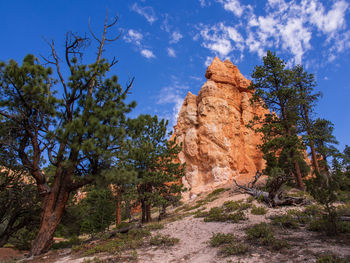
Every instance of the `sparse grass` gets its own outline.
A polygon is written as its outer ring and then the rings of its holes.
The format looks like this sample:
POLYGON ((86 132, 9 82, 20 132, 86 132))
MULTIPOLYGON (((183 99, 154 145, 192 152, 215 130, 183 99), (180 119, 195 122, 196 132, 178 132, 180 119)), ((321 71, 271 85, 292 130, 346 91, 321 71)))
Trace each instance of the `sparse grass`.
POLYGON ((223 208, 224 208, 226 212, 231 212, 239 210, 241 211, 246 210, 251 207, 252 207, 252 204, 250 203, 246 203, 242 201, 226 201, 225 203, 224 201, 223 208))
POLYGON ((349 262, 348 260, 338 257, 334 255, 324 255, 319 257, 318 257, 316 261, 316 263, 345 263, 349 262))
POLYGON ((236 243, 231 243, 220 248, 219 253, 225 257, 235 255, 245 254, 248 250, 248 246, 242 243, 238 242, 236 243))
POLYGON ((136 249, 144 244, 144 238, 151 235, 148 229, 131 229, 128 233, 124 234, 118 234, 116 238, 107 241, 103 241, 93 246, 90 244, 84 244, 77 246, 72 246, 72 252, 81 252, 84 256, 88 256, 103 252, 114 254, 120 254, 123 250, 130 249, 136 249))
POLYGON ((226 212, 224 208, 216 207, 214 207, 205 215, 204 220, 206 222, 224 222, 229 221, 233 223, 237 223, 242 220, 245 220, 246 218, 243 212, 242 211, 238 211, 234 213, 230 213, 226 212))
POLYGON ((227 234, 221 233, 213 233, 213 234, 209 242, 209 244, 213 247, 218 247, 224 244, 228 244, 233 242, 236 240, 234 234, 232 233, 227 234))
POLYGON ((227 234, 221 233, 213 233, 213 234, 210 240, 209 239, 209 244, 213 247, 220 247, 219 252, 219 254, 225 257, 233 255, 243 254, 247 252, 248 251, 248 247, 244 244, 236 240, 235 236, 231 233, 227 234))
POLYGON ((75 245, 79 245, 81 241, 79 239, 77 236, 74 236, 72 237, 68 240, 67 241, 63 241, 56 243, 53 244, 52 247, 53 250, 58 249, 69 248, 75 245))
POLYGON ((255 215, 263 215, 267 213, 267 209, 264 207, 260 206, 256 207, 258 206, 252 206, 251 213, 255 215))
POLYGON ((158 235, 160 234, 153 236, 150 240, 150 244, 154 246, 173 246, 179 242, 179 239, 177 238, 171 237, 168 235, 158 235))
POLYGON ((207 198, 210 198, 218 196, 218 195, 226 190, 225 188, 219 188, 215 190, 209 194, 208 194, 207 198))
POLYGON ((164 225, 159 223, 153 223, 146 225, 146 229, 150 231, 162 229, 164 228, 164 225))
POLYGON ((274 236, 273 232, 270 226, 264 222, 262 223, 253 225, 253 226, 247 229, 246 230, 246 235, 248 240, 252 242, 259 244, 257 245, 262 245, 274 250, 279 250, 290 245, 284 240, 277 240, 274 236))
POLYGON ((278 215, 271 217, 271 224, 274 225, 279 226, 284 228, 297 229, 299 228, 298 220, 296 219, 292 216, 288 214, 283 214, 285 215, 278 215))

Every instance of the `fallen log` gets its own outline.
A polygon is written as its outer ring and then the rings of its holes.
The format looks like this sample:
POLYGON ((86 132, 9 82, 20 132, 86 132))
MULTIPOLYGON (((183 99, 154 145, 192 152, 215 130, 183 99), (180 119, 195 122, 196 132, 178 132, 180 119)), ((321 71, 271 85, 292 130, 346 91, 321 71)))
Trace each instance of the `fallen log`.
POLYGON ((247 186, 238 184, 234 178, 233 180, 239 191, 248 194, 252 196, 256 199, 258 199, 262 201, 271 207, 290 205, 295 205, 304 204, 308 201, 302 197, 298 197, 286 196, 283 190, 283 186, 288 180, 287 176, 278 176, 271 181, 269 185, 270 187, 270 192, 263 191, 255 187, 255 185, 258 180, 262 175, 258 170, 253 181, 248 183, 247 186))

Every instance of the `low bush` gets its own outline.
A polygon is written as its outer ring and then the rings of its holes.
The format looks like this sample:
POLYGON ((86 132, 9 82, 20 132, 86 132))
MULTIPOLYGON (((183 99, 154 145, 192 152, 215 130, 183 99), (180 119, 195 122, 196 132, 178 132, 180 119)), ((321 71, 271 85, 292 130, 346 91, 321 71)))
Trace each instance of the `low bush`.
POLYGON ((238 242, 239 243, 231 243, 220 248, 219 253, 221 255, 225 257, 235 255, 245 254, 248 250, 248 246, 242 243, 238 242))
POLYGON ((267 213, 267 209, 266 208, 261 206, 257 207, 256 206, 252 206, 251 213, 255 215, 263 215, 267 213))
POLYGON ((158 235, 160 234, 153 236, 150 240, 150 244, 154 246, 173 246, 179 242, 179 239, 177 238, 171 237, 168 235, 158 235))
POLYGON ((316 261, 316 263, 345 263, 349 262, 349 261, 342 258, 338 257, 334 255, 325 255, 318 257, 316 261))
POLYGON ((297 219, 291 215, 287 214, 283 214, 285 215, 279 215, 271 217, 271 224, 274 225, 279 226, 284 228, 297 229, 299 228, 299 224, 297 219))
POLYGON ((244 244, 236 240, 235 236, 231 233, 227 234, 221 233, 213 233, 213 234, 210 240, 209 239, 209 244, 213 247, 220 247, 219 252, 219 254, 225 257, 233 255, 243 254, 247 252, 248 251, 248 247, 244 244))
POLYGON ((150 231, 162 229, 164 228, 164 225, 159 223, 154 223, 146 225, 146 229, 150 231))
POLYGON ((287 242, 283 240, 277 240, 274 236, 273 232, 270 226, 264 222, 262 223, 253 225, 253 226, 247 229, 246 230, 246 235, 248 240, 252 242, 256 243, 259 245, 267 246, 269 248, 275 250, 279 250, 285 247, 289 246, 287 242))
POLYGON ((233 223, 237 223, 242 220, 245 220, 246 218, 243 212, 242 211, 238 211, 234 213, 229 213, 225 211, 225 209, 218 207, 214 207, 205 215, 204 220, 206 222, 224 222, 229 221, 233 223))
POLYGON ((229 234, 219 233, 213 233, 213 235, 210 240, 209 243, 212 247, 218 247, 222 245, 223 244, 228 244, 235 241, 236 240, 234 234, 230 233, 229 234))

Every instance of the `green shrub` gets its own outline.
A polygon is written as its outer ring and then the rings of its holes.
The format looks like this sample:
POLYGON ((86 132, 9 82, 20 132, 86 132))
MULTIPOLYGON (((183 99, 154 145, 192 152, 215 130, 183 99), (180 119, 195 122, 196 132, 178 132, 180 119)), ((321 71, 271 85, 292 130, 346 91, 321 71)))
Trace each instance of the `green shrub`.
POLYGON ((248 250, 248 249, 247 245, 244 244, 239 242, 233 243, 233 242, 224 246, 219 249, 219 254, 224 256, 225 257, 235 255, 245 254, 248 250))
POLYGON ((255 215, 263 215, 267 213, 267 209, 265 207, 259 206, 260 207, 253 206, 251 210, 251 213, 255 215))
POLYGON ((225 188, 219 188, 217 189, 216 189, 212 192, 209 194, 208 194, 207 198, 210 198, 218 196, 221 192, 225 191, 225 188))
POLYGON ((317 258, 316 263, 345 263, 349 262, 349 261, 338 257, 334 255, 323 255, 325 256, 321 256, 317 258))
POLYGON ((247 229, 246 230, 246 235, 248 240, 257 244, 266 246, 274 250, 279 250, 285 247, 289 247, 288 242, 287 242, 283 240, 277 240, 274 236, 272 230, 269 225, 264 222, 262 223, 253 225, 253 226, 247 229))
POLYGON ((164 225, 159 223, 154 223, 146 225, 146 229, 150 231, 162 229, 164 228, 164 225))
POLYGON ((250 203, 245 203, 241 201, 226 201, 225 203, 224 201, 223 208, 224 208, 226 212, 231 212, 239 210, 241 211, 246 210, 252 206, 252 204, 250 203))
POLYGON ((257 224, 256 224, 246 230, 246 233, 248 240, 254 240, 264 245, 268 245, 275 240, 273 233, 270 227, 264 222, 263 223, 257 224))
POLYGON ((242 211, 238 211, 232 214, 230 213, 225 212, 225 209, 223 208, 218 207, 214 207, 205 215, 204 220, 206 222, 223 222, 230 221, 234 223, 238 223, 241 220, 247 219, 242 211))
POLYGON ((271 217, 271 223, 272 225, 276 225, 284 228, 288 228, 295 229, 299 228, 299 225, 297 219, 296 219, 292 216, 288 214, 284 214, 284 215, 275 216, 271 217))
POLYGON ((69 240, 56 243, 55 242, 52 246, 52 249, 56 249, 69 248, 75 245, 79 245, 80 243, 80 241, 78 237, 76 236, 72 236, 69 240))
POLYGON ((219 233, 213 233, 213 234, 209 242, 209 244, 213 247, 218 247, 222 245, 223 244, 228 244, 236 241, 234 234, 230 233, 229 234, 219 233))
POLYGON ((168 235, 158 235, 160 234, 153 236, 150 240, 150 244, 154 246, 173 246, 179 242, 179 239, 177 238, 171 237, 168 235))

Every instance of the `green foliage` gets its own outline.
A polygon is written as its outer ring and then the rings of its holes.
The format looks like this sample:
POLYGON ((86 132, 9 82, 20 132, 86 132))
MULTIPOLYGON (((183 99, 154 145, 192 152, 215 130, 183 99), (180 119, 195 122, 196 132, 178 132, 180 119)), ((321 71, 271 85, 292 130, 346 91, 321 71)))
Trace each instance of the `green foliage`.
POLYGON ((263 215, 267 213, 267 209, 266 208, 261 206, 257 207, 258 206, 253 206, 251 210, 251 213, 255 215, 263 215))
POLYGON ((266 114, 261 120, 258 116, 252 121, 250 125, 255 131, 263 133, 262 143, 260 147, 264 155, 267 165, 265 173, 270 175, 272 169, 278 168, 282 170, 284 175, 289 175, 294 174, 297 178, 297 173, 302 172, 305 176, 307 173, 307 168, 303 156, 304 145, 298 135, 297 127, 300 119, 298 108, 302 101, 295 86, 296 77, 293 70, 286 69, 286 63, 269 50, 264 58, 262 66, 256 66, 252 75, 253 81, 250 88, 255 90, 252 101, 258 103, 263 100, 264 106, 270 110, 272 114, 266 114), (300 171, 295 170, 298 163, 300 171))
POLYGON ((80 239, 76 236, 71 236, 67 241, 63 241, 56 243, 55 242, 52 246, 52 249, 58 249, 67 248, 71 248, 72 246, 76 246, 80 244, 81 243, 80 239))
POLYGON ((245 254, 248 250, 248 246, 244 244, 239 242, 234 242, 236 243, 231 243, 220 248, 219 250, 219 254, 223 255, 225 257, 236 255, 240 255, 245 254))
POLYGON ((137 118, 128 120, 128 124, 132 140, 128 158, 128 166, 137 171, 137 200, 141 203, 142 211, 142 215, 143 223, 151 219, 146 217, 150 206, 160 206, 164 209, 168 206, 177 203, 181 197, 181 193, 184 189, 179 180, 184 176, 184 165, 175 161, 179 152, 181 151, 182 147, 176 144, 176 138, 173 140, 168 140, 167 133, 167 121, 163 120, 159 121, 157 116, 152 117, 149 115, 141 115, 137 118))
POLYGON ((247 229, 246 230, 246 235, 248 240, 257 244, 266 246, 274 250, 279 250, 285 247, 289 246, 287 242, 283 240, 277 240, 274 236, 273 232, 270 226, 264 222, 262 223, 253 225, 253 226, 247 229))
POLYGON ((87 192, 86 198, 82 199, 79 205, 83 208, 80 210, 84 213, 82 218, 81 231, 85 233, 94 234, 101 232, 107 229, 114 220, 114 214, 115 208, 113 195, 109 187, 103 189, 95 188, 87 192))
POLYGON ((147 224, 146 226, 146 230, 147 229, 150 231, 163 229, 164 227, 164 225, 159 223, 150 223, 152 224, 147 224))
POLYGON ((37 228, 34 228, 29 225, 30 226, 26 226, 18 230, 15 234, 11 235, 8 242, 20 250, 28 250, 30 249, 32 244, 31 244, 35 237, 37 233, 37 228))
POLYGON ((168 235, 158 235, 160 234, 153 236, 150 240, 150 244, 154 246, 173 246, 179 242, 179 239, 177 238, 171 237, 168 235))
POLYGON ((297 229, 299 228, 299 225, 298 220, 291 215, 287 214, 285 214, 283 215, 275 216, 271 217, 271 223, 272 225, 276 225, 284 228, 297 229))
POLYGON ((224 222, 228 221, 234 223, 238 223, 238 222, 246 219, 244 212, 240 211, 237 211, 233 213, 225 212, 227 211, 223 208, 217 207, 213 207, 215 208, 211 208, 210 211, 205 214, 204 221, 207 222, 224 222))
POLYGON ((346 263, 349 261, 347 260, 334 255, 322 255, 324 256, 317 257, 316 263, 346 263))
POLYGON ((213 233, 213 234, 209 242, 209 244, 213 247, 220 247, 219 252, 219 254, 225 257, 234 255, 243 254, 247 252, 248 251, 248 247, 244 244, 236 240, 235 236, 231 233, 227 234, 219 233, 213 233))
POLYGON ((212 192, 209 194, 208 194, 207 198, 210 199, 217 196, 221 193, 225 191, 227 189, 223 188, 220 188, 216 189, 212 192))
POLYGON ((15 160, 10 160, 8 155, 0 159, 0 167, 2 167, 0 173, 0 248, 10 240, 20 248, 30 248, 30 243, 34 237, 31 233, 27 236, 23 233, 32 232, 36 233, 36 230, 39 224, 40 202, 38 193, 35 187, 30 182, 30 177, 27 176, 24 168, 19 165, 15 165, 10 162, 15 160), (23 238, 23 242, 18 238, 23 238), (7 167, 9 169, 4 169, 3 167, 7 167))
POLYGON ((223 244, 228 244, 236 241, 236 239, 233 233, 226 234, 222 233, 213 233, 213 234, 209 242, 209 244, 213 247, 218 247, 222 245, 223 244))
POLYGON ((72 253, 81 253, 85 256, 88 256, 103 252, 114 254, 121 254, 123 251, 138 248, 144 244, 145 238, 150 236, 152 234, 148 230, 144 229, 131 229, 128 233, 124 234, 120 234, 115 238, 111 240, 107 240, 99 242, 91 247, 91 244, 84 244, 72 247, 72 253))

